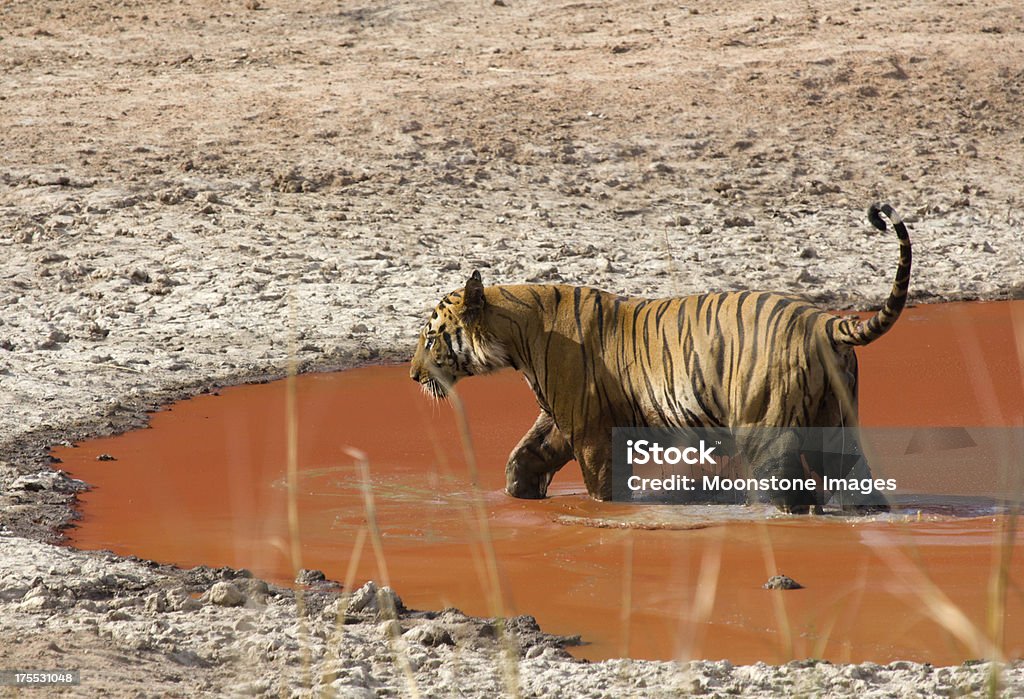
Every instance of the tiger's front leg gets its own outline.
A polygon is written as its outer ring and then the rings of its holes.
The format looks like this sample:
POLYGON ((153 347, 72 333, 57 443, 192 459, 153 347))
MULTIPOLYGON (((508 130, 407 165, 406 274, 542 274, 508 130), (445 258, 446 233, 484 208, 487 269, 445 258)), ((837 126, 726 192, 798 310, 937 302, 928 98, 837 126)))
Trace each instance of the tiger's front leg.
POLYGON ((573 458, 572 449, 548 413, 542 411, 532 427, 520 441, 510 455, 506 467, 506 491, 513 497, 535 499, 544 498, 554 474, 573 458))

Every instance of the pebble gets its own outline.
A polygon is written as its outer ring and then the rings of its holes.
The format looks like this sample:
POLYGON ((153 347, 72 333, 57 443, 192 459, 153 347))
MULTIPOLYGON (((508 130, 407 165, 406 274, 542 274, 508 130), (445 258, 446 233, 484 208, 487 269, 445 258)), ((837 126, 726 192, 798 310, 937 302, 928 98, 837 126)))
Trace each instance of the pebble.
POLYGON ((401 611, 405 609, 401 599, 389 586, 377 587, 373 581, 369 581, 353 593, 346 609, 346 613, 353 614, 364 613, 389 614, 395 611, 401 611))
POLYGON ((406 640, 427 646, 454 645, 454 641, 449 631, 441 625, 434 623, 426 623, 414 627, 402 635, 406 640))
POLYGON ((48 334, 46 339, 39 343, 38 347, 39 349, 48 350, 55 349, 60 345, 68 342, 70 338, 67 333, 59 329, 51 329, 48 334))
POLYGON ((209 602, 218 606, 229 607, 239 606, 245 603, 245 597, 241 591, 233 583, 221 581, 213 584, 204 597, 209 602))
POLYGON ((783 575, 773 575, 762 587, 765 589, 773 589, 788 590, 801 589, 804 587, 789 576, 783 575))

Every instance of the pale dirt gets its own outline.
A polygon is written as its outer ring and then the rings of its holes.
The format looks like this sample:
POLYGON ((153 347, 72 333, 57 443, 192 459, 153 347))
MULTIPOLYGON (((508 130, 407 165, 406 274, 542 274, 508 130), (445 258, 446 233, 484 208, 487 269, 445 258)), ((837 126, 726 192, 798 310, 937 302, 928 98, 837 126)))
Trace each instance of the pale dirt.
MULTIPOLYGON (((303 371, 408 357, 427 309, 479 267, 487 283, 560 280, 635 294, 672 295, 717 289, 769 288, 801 292, 832 308, 871 308, 885 298, 898 255, 894 238, 870 230, 863 213, 872 200, 890 201, 910 223, 915 246, 913 302, 1024 296, 1024 11, 1014 2, 749 2, 730 10, 717 3, 384 2, 375 4, 309 2, 48 3, 32 0, 0 4, 0 526, 0 666, 81 667, 92 690, 116 696, 299 692, 336 668, 349 696, 413 692, 377 624, 352 624, 335 640, 323 609, 300 623, 293 594, 278 589, 248 597, 248 608, 174 606, 232 571, 187 573, 49 546, 71 514, 75 484, 47 474, 45 446, 142 424, 145 409, 219 385, 281 375, 294 355, 303 371)), ((574 663, 552 648, 517 661, 511 676, 485 643, 430 646, 416 640, 415 684, 425 694, 490 696, 517 681, 524 695, 591 696, 677 692, 818 693, 855 696, 976 691, 983 668, 840 666, 734 668, 720 664, 574 663)), ((1021 694, 1024 669, 1009 676, 1021 694)))

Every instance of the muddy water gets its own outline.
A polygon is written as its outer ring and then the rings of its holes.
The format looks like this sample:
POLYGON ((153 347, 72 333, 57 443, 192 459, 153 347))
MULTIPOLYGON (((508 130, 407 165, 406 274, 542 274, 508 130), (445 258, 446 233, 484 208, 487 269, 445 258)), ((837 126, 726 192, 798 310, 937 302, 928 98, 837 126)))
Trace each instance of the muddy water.
MULTIPOLYGON (((936 620, 934 599, 949 600, 977 630, 987 630, 990 578, 1009 519, 976 498, 960 508, 933 509, 912 493, 901 493, 903 508, 893 515, 870 519, 780 517, 764 507, 717 506, 659 507, 595 503, 586 497, 577 465, 571 463, 557 476, 547 501, 519 501, 501 494, 505 456, 536 416, 536 406, 523 380, 511 372, 460 383, 479 467, 479 488, 472 485, 452 410, 425 400, 402 367, 374 367, 297 378, 297 403, 301 564, 340 580, 389 579, 411 607, 435 609, 453 605, 475 615, 530 613, 551 633, 581 634, 587 642, 576 654, 593 659, 626 654, 643 658, 706 657, 745 663, 812 656, 844 661, 909 659, 952 664, 980 654, 976 642, 936 620), (366 452, 385 558, 377 561, 367 538, 361 476, 346 446, 366 452), (776 571, 800 581, 806 589, 784 593, 761 590, 761 584, 776 571), (497 586, 488 570, 492 555, 497 567, 497 586)), ((286 382, 232 388, 175 405, 152 416, 152 428, 54 451, 68 471, 96 486, 82 497, 81 526, 70 531, 73 545, 187 565, 230 565, 281 581, 291 580, 286 477, 286 382), (99 454, 111 454, 116 461, 96 461, 99 454)), ((911 308, 889 336, 861 352, 862 416, 865 425, 904 427, 906 440, 926 426, 999 426, 1024 424, 1021 339, 1024 335, 1024 302, 911 308)), ((1013 542, 1004 649, 1010 656, 1024 654, 1024 543, 1013 542)), ((975 468, 972 449, 934 451, 937 473, 921 477, 911 490, 928 493, 963 492, 963 474, 975 468)))

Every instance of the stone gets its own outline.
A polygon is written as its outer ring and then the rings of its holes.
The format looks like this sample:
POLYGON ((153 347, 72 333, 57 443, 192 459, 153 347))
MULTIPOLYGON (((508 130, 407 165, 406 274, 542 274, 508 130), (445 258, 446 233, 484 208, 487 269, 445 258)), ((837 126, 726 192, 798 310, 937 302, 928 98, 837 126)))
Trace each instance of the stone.
POLYGON ((228 582, 218 582, 212 585, 204 597, 209 602, 219 606, 230 607, 239 606, 245 603, 245 597, 239 588, 232 583, 228 582))
POLYGON ((406 640, 428 646, 454 645, 454 641, 448 630, 442 625, 435 623, 426 623, 415 627, 406 632, 403 636, 406 640))
POLYGON ((765 589, 777 589, 784 590, 803 589, 803 586, 788 576, 782 575, 774 575, 762 586, 765 589))
POLYGON ((388 586, 377 588, 375 581, 369 581, 353 593, 345 610, 346 614, 352 614, 369 613, 379 615, 393 615, 406 609, 398 595, 388 586))
POLYGON ((326 576, 322 571, 314 569, 306 569, 304 568, 299 570, 295 578, 295 583, 302 585, 314 585, 314 584, 326 581, 326 576))

